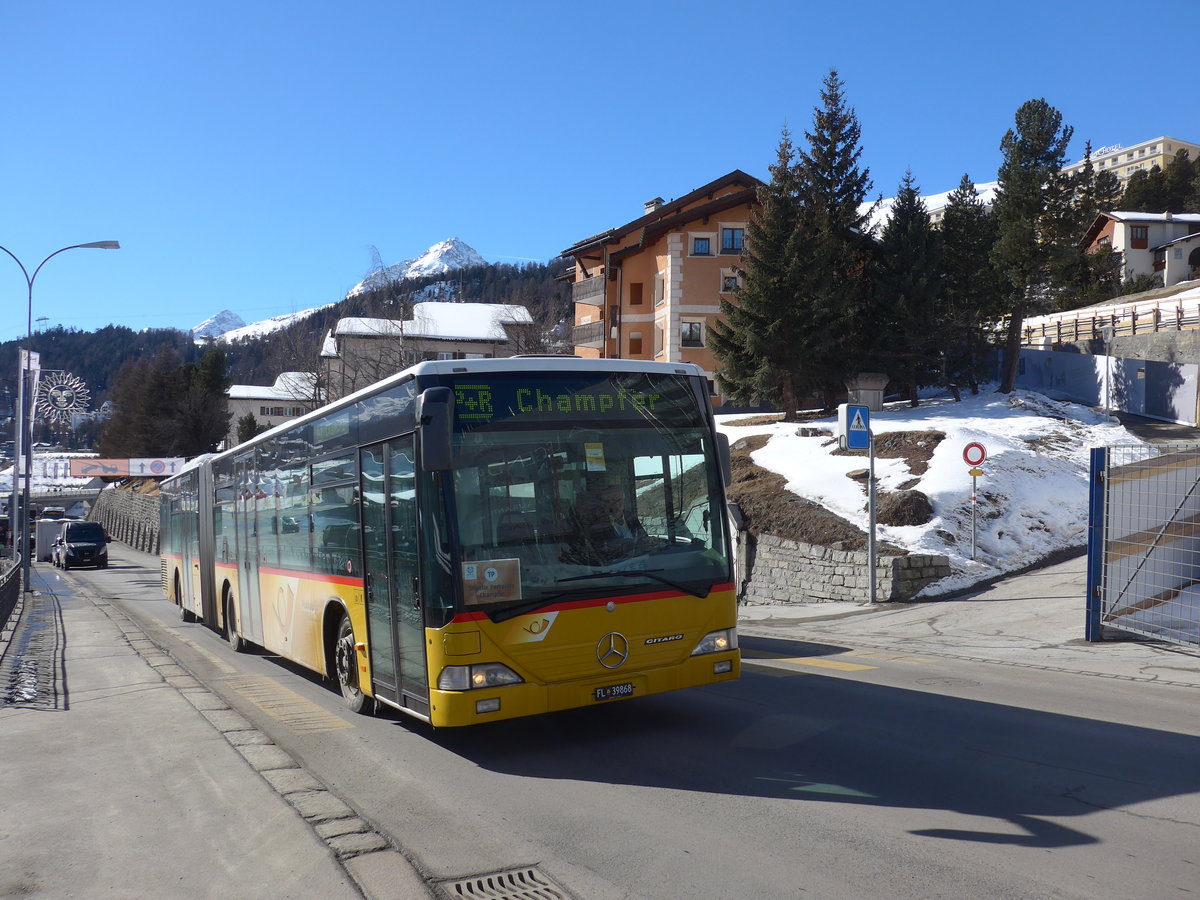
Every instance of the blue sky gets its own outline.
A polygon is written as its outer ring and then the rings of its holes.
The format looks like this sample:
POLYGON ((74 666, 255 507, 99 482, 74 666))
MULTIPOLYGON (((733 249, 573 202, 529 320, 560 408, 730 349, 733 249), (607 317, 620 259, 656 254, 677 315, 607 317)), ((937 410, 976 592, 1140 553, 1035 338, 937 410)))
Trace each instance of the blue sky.
MULTIPOLYGON (((547 261, 581 238, 638 217, 645 199, 677 197, 735 168, 765 178, 784 124, 799 137, 809 127, 823 77, 836 66, 862 125, 863 157, 877 192, 890 197, 908 167, 926 194, 952 189, 965 171, 977 182, 994 181, 1002 136, 1022 101, 1043 96, 1077 129, 1071 159, 1082 156, 1083 142, 1130 144, 1162 135, 1200 142, 1200 126, 1186 90, 1174 91, 1184 69, 1160 30, 1194 14, 1182 1, 1159 4, 1152 18, 1125 20, 1083 3, 814 4, 765 1, 595 4, 442 2, 209 0, 205 3, 44 1, 0 3, 0 241, 30 268, 67 244, 116 238, 121 251, 74 250, 50 260, 35 282, 33 318, 89 331, 107 324, 188 328, 225 307, 252 321, 336 301, 371 269, 375 249, 385 265, 416 256, 436 241, 458 236, 490 261, 547 261)), ((17 265, 0 253, 0 341, 26 331, 26 286, 17 265)))

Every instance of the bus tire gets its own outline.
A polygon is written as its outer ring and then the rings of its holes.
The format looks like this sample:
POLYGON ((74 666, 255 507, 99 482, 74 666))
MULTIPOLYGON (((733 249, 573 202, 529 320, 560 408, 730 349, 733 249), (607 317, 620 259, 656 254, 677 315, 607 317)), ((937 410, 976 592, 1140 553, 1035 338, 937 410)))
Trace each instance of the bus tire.
POLYGON ((226 594, 226 607, 225 616, 226 636, 232 649, 238 653, 249 652, 249 643, 239 634, 236 624, 236 615, 237 607, 235 594, 231 591, 226 594))
POLYGON ((366 696, 360 686, 355 637, 352 624, 347 614, 343 613, 338 624, 334 648, 334 670, 345 705, 354 713, 372 714, 374 706, 374 700, 366 696))

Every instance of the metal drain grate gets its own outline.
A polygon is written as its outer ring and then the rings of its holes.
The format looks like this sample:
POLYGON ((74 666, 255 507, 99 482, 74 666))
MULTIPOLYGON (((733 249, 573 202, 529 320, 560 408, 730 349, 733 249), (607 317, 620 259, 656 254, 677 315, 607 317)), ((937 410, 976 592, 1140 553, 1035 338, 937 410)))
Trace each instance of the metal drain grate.
POLYGON ((448 897, 476 900, 570 900, 571 895, 560 887, 534 866, 473 876, 442 883, 441 887, 448 897))

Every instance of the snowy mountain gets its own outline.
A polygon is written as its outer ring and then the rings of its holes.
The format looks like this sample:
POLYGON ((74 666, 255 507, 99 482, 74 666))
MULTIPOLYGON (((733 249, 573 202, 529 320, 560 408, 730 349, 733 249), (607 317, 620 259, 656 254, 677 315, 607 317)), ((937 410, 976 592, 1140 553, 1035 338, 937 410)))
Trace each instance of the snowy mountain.
MULTIPOLYGON (((433 245, 418 257, 392 265, 381 271, 373 273, 349 291, 347 297, 371 290, 395 280, 443 274, 467 267, 488 265, 487 261, 471 247, 456 237, 433 245)), ((197 343, 213 340, 228 342, 242 339, 259 337, 284 328, 332 304, 281 315, 247 324, 241 317, 226 309, 198 325, 191 331, 197 343)), ((413 296, 414 302, 437 301, 452 301, 457 299, 457 284, 453 282, 440 282, 427 286, 413 296)))
POLYGON ((199 342, 203 340, 216 338, 233 329, 241 328, 246 325, 245 321, 235 313, 229 310, 223 310, 192 328, 191 332, 195 340, 199 342))
POLYGON ((348 292, 347 297, 375 289, 397 280, 443 274, 459 269, 475 266, 488 265, 487 261, 471 247, 455 237, 432 246, 419 257, 397 263, 377 272, 373 272, 348 292))
POLYGON ((322 306, 273 317, 267 319, 233 328, 218 335, 217 339, 224 342, 228 342, 241 339, 261 337, 269 333, 280 330, 315 313, 321 309, 334 304, 327 304, 322 306))

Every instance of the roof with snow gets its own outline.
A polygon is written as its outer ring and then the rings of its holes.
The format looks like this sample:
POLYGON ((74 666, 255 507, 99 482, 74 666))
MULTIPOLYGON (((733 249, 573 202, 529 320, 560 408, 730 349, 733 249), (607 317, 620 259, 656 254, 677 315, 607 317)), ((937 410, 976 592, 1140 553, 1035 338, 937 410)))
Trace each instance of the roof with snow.
POLYGON ((402 336, 444 340, 476 340, 499 341, 508 340, 504 325, 532 325, 532 316, 524 306, 509 304, 425 302, 414 304, 413 318, 405 321, 373 318, 349 317, 340 319, 332 332, 336 336, 402 336))
POLYGON ((231 399, 248 399, 309 400, 314 397, 317 377, 315 373, 297 372, 284 372, 279 375, 272 386, 244 385, 231 385, 228 395, 231 399))

